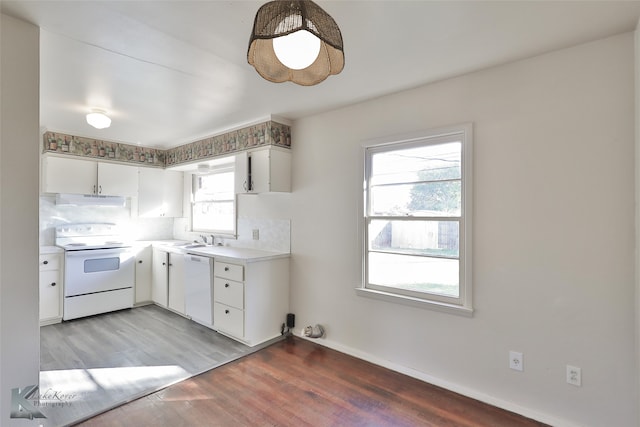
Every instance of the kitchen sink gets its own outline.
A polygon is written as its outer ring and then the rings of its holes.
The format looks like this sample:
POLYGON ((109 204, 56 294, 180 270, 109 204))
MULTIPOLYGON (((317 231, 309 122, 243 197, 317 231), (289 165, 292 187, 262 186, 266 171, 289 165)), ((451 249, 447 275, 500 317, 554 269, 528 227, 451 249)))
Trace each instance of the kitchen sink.
POLYGON ((197 248, 205 247, 206 245, 203 243, 194 243, 192 244, 186 244, 183 246, 182 247, 186 249, 197 248))
POLYGON ((173 244, 175 247, 187 249, 204 247, 206 246, 204 243, 192 242, 191 243, 187 242, 178 242, 173 244))

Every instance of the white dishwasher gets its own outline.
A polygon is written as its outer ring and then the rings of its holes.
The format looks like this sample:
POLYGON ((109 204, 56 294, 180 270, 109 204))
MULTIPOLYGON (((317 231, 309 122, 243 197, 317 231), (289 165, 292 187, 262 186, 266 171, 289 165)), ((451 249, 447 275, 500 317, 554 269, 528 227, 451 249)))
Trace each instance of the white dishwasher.
POLYGON ((185 254, 185 311, 186 315, 196 322, 209 327, 213 327, 213 258, 189 254, 185 254))

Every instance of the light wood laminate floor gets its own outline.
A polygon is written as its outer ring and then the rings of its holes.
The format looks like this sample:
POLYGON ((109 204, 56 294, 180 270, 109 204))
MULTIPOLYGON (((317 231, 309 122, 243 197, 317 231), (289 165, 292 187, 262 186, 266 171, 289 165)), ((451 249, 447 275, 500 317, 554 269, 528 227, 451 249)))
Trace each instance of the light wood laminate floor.
POLYGON ((42 327, 41 336, 40 409, 47 418, 40 423, 45 427, 67 425, 100 412, 226 363, 263 347, 250 348, 188 319, 154 305, 142 307, 94 316, 42 327))

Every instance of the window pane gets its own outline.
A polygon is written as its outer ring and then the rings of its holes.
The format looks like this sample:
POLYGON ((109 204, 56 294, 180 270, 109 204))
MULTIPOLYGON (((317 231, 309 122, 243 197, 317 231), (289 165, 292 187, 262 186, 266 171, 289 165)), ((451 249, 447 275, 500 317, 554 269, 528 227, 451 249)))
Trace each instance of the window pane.
POLYGON ((420 255, 441 256, 457 258, 459 254, 459 223, 455 221, 439 221, 391 220, 371 220, 368 231, 369 243, 369 250, 393 251, 399 253, 420 255))
POLYGON ((412 292, 437 294, 443 296, 459 298, 459 261, 456 260, 370 252, 368 258, 369 284, 383 286, 412 292))
POLYGON ((199 202, 193 204, 192 217, 194 230, 209 230, 234 232, 235 228, 235 224, 234 201, 228 201, 226 202, 199 202))
POLYGON ((427 145, 419 147, 374 153, 371 159, 371 167, 370 182, 372 186, 383 184, 426 181, 433 181, 455 179, 461 179, 461 142, 427 145))
POLYGON ((461 181, 456 181, 443 181, 377 186, 372 186, 370 190, 370 215, 435 216, 461 216, 461 181))
POLYGON ((209 175, 197 176, 197 186, 194 197, 194 201, 231 200, 234 196, 234 172, 226 172, 222 173, 214 173, 209 175))

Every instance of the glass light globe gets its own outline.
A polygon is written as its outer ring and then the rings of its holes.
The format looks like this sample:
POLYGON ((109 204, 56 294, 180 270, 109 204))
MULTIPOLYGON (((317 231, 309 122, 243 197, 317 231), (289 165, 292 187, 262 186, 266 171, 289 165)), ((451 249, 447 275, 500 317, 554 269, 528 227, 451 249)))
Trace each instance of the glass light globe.
POLYGON ((299 70, 309 67, 316 59, 320 51, 321 40, 313 34, 305 30, 301 30, 281 37, 273 38, 273 47, 276 55, 279 61, 290 69, 299 70))
POLYGON ((102 129, 107 128, 111 125, 111 120, 103 111, 99 110, 92 110, 92 112, 86 115, 86 119, 87 123, 94 127, 98 129, 102 129))

